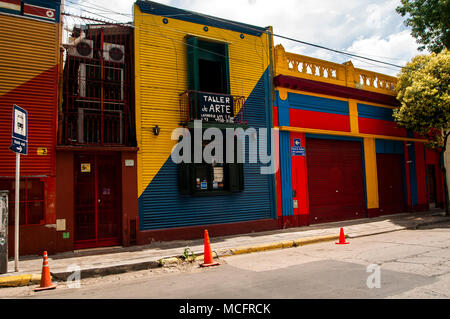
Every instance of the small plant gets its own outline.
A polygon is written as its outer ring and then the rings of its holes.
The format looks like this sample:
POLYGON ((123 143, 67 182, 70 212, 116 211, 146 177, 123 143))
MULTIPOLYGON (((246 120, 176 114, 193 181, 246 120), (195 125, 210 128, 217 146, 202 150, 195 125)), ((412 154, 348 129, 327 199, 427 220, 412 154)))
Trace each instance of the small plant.
POLYGON ((189 247, 186 247, 184 250, 183 256, 181 257, 183 257, 185 261, 191 261, 195 260, 197 256, 194 253, 189 247))

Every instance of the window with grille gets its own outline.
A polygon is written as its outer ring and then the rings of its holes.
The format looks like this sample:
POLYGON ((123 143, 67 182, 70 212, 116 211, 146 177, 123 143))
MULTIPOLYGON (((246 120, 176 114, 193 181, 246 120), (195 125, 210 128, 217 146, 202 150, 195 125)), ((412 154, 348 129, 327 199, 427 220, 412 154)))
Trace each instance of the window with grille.
MULTIPOLYGON (((44 197, 44 182, 39 178, 29 178, 25 177, 20 180, 20 196, 19 201, 20 209, 20 225, 29 225, 44 224, 44 219, 45 204, 44 197)), ((9 190, 9 196, 8 200, 9 210, 9 214, 8 219, 9 225, 15 225, 15 179, 0 179, 0 190, 9 190)))
MULTIPOLYGON (((244 190, 244 172, 242 160, 238 160, 238 155, 237 148, 242 146, 236 137, 234 143, 234 158, 233 163, 226 163, 227 156, 226 152, 225 141, 226 136, 224 130, 222 130, 224 148, 222 161, 215 161, 208 163, 203 159, 203 163, 194 163, 194 156, 192 151, 191 163, 185 163, 183 162, 179 164, 179 185, 181 193, 187 195, 209 195, 234 192, 239 192, 244 190)), ((202 153, 206 145, 211 141, 203 141, 202 148, 202 153)), ((191 137, 195 133, 191 129, 191 137)), ((193 144, 190 150, 194 150, 193 144)))

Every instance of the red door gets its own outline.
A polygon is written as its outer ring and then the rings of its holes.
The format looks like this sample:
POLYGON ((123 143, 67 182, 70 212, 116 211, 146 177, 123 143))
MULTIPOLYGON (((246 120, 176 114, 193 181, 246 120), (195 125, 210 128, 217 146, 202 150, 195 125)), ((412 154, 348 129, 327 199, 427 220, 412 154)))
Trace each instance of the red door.
POLYGON ((357 141, 332 140, 309 138, 306 143, 307 147, 306 151, 309 199, 310 211, 310 224, 317 223, 359 218, 365 217, 365 201, 363 176, 361 143, 357 141))
POLYGON ((436 184, 436 180, 435 165, 431 164, 432 165, 428 164, 427 167, 428 197, 429 208, 436 208, 437 204, 436 184))
POLYGON ((403 178, 403 155, 399 154, 377 154, 377 169, 378 183, 379 201, 380 215, 386 214, 399 213, 405 211, 404 183, 403 178))
POLYGON ((75 156, 74 166, 75 184, 75 228, 74 243, 75 249, 117 245, 121 244, 121 170, 120 155, 86 154, 80 154, 75 156))

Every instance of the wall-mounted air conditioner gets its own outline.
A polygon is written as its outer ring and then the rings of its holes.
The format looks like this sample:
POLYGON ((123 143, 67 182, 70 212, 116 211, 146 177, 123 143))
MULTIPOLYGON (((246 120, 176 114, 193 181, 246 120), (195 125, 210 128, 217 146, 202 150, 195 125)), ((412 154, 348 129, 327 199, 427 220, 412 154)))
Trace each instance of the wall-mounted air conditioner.
MULTIPOLYGON (((99 89, 101 75, 100 74, 101 70, 99 65, 80 63, 78 71, 78 93, 79 97, 85 97, 100 98, 99 92, 95 88, 99 89)), ((124 100, 124 73, 122 68, 103 66, 103 82, 104 90, 103 95, 106 100, 124 100)))
POLYGON ((125 53, 125 47, 122 45, 115 44, 109 43, 104 43, 103 46, 103 56, 104 60, 112 62, 121 63, 125 62, 124 61, 125 53))
POLYGON ((93 57, 93 42, 92 40, 82 39, 82 40, 77 42, 77 43, 70 46, 69 45, 68 51, 68 55, 73 56, 92 59, 93 57))

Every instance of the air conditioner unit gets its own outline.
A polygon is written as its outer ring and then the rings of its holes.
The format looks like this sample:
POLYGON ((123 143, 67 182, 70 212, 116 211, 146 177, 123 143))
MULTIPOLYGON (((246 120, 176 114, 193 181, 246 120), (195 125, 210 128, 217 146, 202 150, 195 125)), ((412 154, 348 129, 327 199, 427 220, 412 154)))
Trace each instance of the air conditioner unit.
MULTIPOLYGON (((79 97, 89 97, 98 98, 100 97, 99 93, 95 94, 95 88, 99 87, 100 79, 100 66, 98 65, 84 63, 80 63, 78 71, 78 93, 79 97), (89 89, 90 94, 89 95, 87 89, 89 89)), ((104 99, 123 100, 124 98, 124 78, 123 69, 114 67, 103 66, 104 99)))
POLYGON ((125 62, 124 61, 125 53, 125 47, 122 45, 115 44, 109 43, 104 43, 103 46, 103 56, 104 60, 112 62, 121 63, 125 62))
POLYGON ((93 41, 84 39, 73 45, 68 48, 68 55, 73 56, 92 59, 93 57, 93 41))

